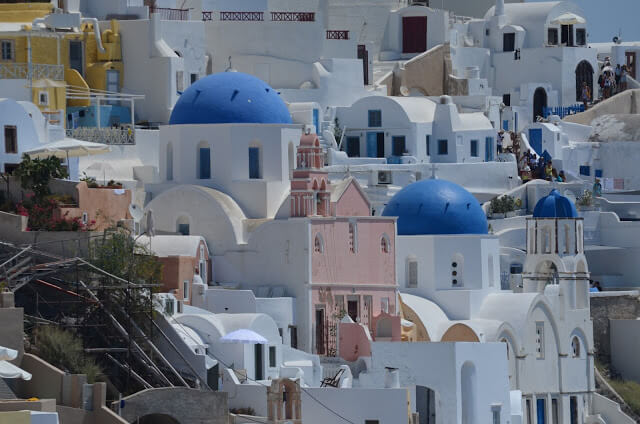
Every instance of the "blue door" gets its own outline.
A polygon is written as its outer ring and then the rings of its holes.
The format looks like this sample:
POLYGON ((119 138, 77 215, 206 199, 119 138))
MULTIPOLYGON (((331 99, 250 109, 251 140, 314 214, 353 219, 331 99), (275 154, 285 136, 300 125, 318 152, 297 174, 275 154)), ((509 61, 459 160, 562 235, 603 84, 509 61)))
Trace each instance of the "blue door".
POLYGON ((249 147, 249 179, 261 179, 260 160, 260 148, 256 147, 249 147))
POLYGON ((537 155, 540 155, 542 151, 542 129, 529 129, 529 142, 534 151, 537 155))
POLYGON ((503 120, 502 128, 504 131, 508 131, 509 129, 509 121, 507 120, 503 120))
POLYGON ((537 399, 537 424, 545 424, 546 422, 546 418, 545 416, 546 412, 545 403, 545 399, 537 399))
POLYGON ((486 137, 485 142, 485 162, 489 162, 494 160, 494 151, 493 138, 491 137, 486 137))
POLYGON ((367 135, 367 157, 377 157, 377 133, 375 132, 368 132, 367 135))
POLYGON ((318 109, 313 109, 313 123, 315 127, 316 134, 318 134, 320 133, 319 122, 319 113, 318 109))
POLYGON ((199 179, 211 179, 211 165, 210 148, 199 148, 199 179))

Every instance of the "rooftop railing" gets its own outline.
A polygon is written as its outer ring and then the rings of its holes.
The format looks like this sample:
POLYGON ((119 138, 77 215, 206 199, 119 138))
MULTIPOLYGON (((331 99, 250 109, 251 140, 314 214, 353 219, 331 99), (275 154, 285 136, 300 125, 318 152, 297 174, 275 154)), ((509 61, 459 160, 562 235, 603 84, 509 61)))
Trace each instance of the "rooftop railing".
POLYGON ((150 7, 150 13, 159 15, 161 20, 189 20, 189 9, 180 9, 168 8, 154 7, 150 7))
POLYGON ((89 127, 80 127, 73 129, 67 129, 65 134, 69 137, 81 140, 111 145, 131 145, 135 144, 135 132, 131 127, 121 128, 103 127, 105 128, 89 127))
POLYGON ((48 79, 62 81, 64 80, 64 65, 42 64, 31 64, 31 78, 29 74, 29 65, 26 63, 8 63, 0 63, 0 79, 48 79))
POLYGON ((213 19, 213 12, 211 11, 202 11, 202 20, 205 21, 212 21, 213 19))
POLYGON ((349 38, 349 31, 347 30, 327 30, 326 33, 326 39, 331 40, 348 40, 349 38))
POLYGON ((264 12, 244 12, 228 11, 222 12, 221 10, 220 15, 220 21, 264 21, 264 12))
POLYGON ((271 21, 294 22, 315 22, 315 12, 271 12, 271 21))

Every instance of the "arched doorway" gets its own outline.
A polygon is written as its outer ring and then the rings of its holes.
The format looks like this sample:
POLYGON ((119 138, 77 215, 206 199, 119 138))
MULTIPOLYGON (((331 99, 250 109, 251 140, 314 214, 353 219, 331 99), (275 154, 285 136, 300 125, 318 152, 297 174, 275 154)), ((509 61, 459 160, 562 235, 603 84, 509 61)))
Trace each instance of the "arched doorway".
POLYGON ((594 71, 592 66, 588 61, 584 60, 579 63, 575 71, 576 75, 576 102, 582 102, 581 96, 583 83, 586 82, 591 94, 591 99, 593 99, 593 77, 594 71))
POLYGON ((536 122, 538 116, 544 117, 544 110, 547 106, 547 94, 545 88, 539 87, 534 91, 533 104, 533 121, 531 122, 536 122))
POLYGON ((180 422, 168 415, 164 414, 150 414, 139 418, 134 422, 137 424, 180 424, 180 422))

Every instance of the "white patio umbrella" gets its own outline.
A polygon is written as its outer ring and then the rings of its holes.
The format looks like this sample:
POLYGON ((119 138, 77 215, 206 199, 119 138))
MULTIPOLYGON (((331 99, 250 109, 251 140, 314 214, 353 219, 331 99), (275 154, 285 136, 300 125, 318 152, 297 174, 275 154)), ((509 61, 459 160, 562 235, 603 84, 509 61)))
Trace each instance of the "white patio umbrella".
POLYGON ((12 360, 18 357, 18 351, 6 347, 0 346, 0 360, 4 361, 8 360, 12 360))
POLYGON ((267 344, 269 341, 259 334, 251 330, 247 329, 241 329, 231 332, 220 338, 221 343, 232 343, 255 344, 267 344))
POLYGON ((584 24, 587 22, 584 18, 573 13, 565 13, 558 16, 558 17, 551 21, 552 24, 557 25, 569 25, 584 24))
POLYGON ((110 147, 105 144, 79 140, 72 138, 65 138, 55 142, 44 144, 37 148, 23 152, 27 154, 33 159, 38 158, 45 158, 51 156, 55 156, 62 159, 66 159, 68 165, 70 157, 76 157, 94 155, 106 153, 110 151, 110 147))
POLYGON ((24 380, 29 380, 33 377, 31 374, 25 371, 9 362, 5 361, 0 361, 0 378, 20 378, 24 380))

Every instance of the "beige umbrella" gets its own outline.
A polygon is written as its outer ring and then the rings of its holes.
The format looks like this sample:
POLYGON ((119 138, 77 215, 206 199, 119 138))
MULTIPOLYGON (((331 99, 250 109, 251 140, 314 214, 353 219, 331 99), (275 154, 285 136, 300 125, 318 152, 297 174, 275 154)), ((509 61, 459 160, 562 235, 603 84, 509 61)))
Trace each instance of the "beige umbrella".
POLYGON ((555 25, 568 25, 585 24, 587 20, 573 13, 563 13, 550 22, 555 25))
POLYGON ((45 158, 51 156, 55 156, 63 159, 66 158, 68 164, 68 158, 93 155, 107 153, 110 151, 110 147, 105 144, 86 141, 69 138, 65 138, 55 142, 44 144, 37 148, 29 150, 24 152, 33 159, 38 158, 45 158))

